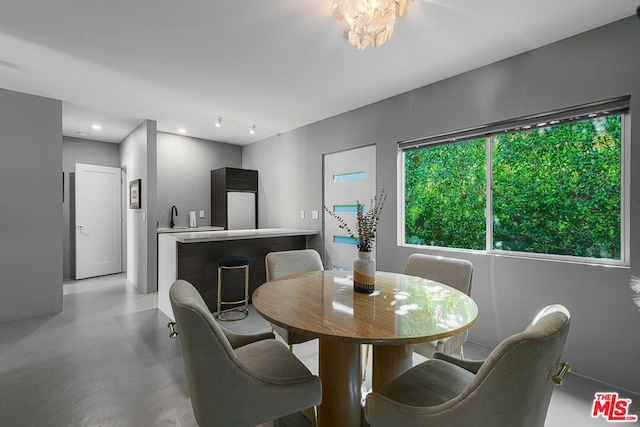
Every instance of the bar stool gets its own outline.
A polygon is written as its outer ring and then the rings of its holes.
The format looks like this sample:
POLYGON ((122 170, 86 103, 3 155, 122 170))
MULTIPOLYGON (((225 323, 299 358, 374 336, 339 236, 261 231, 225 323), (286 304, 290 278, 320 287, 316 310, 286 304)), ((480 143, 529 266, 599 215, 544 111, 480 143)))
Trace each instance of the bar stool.
POLYGON ((217 260, 218 269, 217 296, 217 310, 216 317, 223 321, 231 321, 244 319, 248 316, 249 284, 249 270, 250 258, 242 256, 229 256, 227 257, 222 257, 217 260), (244 299, 235 301, 222 301, 222 270, 236 270, 238 269, 245 269, 245 282, 244 299), (241 304, 244 303, 244 308, 240 307, 233 307, 228 309, 222 310, 222 305, 241 304), (241 316, 225 316, 231 312, 241 313, 241 316))

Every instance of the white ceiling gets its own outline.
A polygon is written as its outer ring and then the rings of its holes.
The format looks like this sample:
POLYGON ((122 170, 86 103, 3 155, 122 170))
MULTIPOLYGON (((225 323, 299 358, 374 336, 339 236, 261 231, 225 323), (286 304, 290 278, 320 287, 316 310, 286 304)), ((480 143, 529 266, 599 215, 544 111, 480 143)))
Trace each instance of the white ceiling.
POLYGON ((331 0, 109 0, 0 0, 0 87, 63 100, 63 134, 77 137, 79 132, 89 133, 84 138, 118 143, 144 119, 156 120, 160 131, 175 133, 182 126, 189 136, 244 145, 530 50, 637 13, 637 0, 413 0, 407 17, 397 22, 394 37, 380 48, 358 51, 343 38, 343 25, 332 17, 331 0), (223 117, 223 127, 214 127, 213 116, 223 117), (249 135, 249 124, 256 124, 256 135, 249 135), (91 128, 93 122, 103 125, 99 132, 91 128))

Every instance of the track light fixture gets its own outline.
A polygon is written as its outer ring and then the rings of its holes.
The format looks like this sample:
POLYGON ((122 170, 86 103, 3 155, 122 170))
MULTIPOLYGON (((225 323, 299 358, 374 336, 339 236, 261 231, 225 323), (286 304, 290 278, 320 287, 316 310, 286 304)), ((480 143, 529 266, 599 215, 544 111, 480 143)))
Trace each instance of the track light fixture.
POLYGON ((214 117, 214 123, 216 127, 221 127, 222 125, 222 118, 220 117, 214 117))
POLYGON ((249 126, 249 133, 253 135, 254 134, 256 133, 256 128, 255 124, 253 124, 249 126))

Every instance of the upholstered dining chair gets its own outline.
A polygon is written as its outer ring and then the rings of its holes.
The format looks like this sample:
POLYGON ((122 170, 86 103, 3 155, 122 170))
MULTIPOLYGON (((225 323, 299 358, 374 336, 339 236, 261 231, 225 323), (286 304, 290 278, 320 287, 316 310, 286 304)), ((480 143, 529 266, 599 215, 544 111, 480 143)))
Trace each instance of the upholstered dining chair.
POLYGON ((217 323, 197 290, 189 282, 178 280, 172 284, 169 294, 176 322, 169 322, 170 336, 179 338, 192 406, 197 423, 201 426, 252 426, 288 415, 318 405, 321 401, 321 383, 319 378, 311 373, 283 344, 275 340, 271 332, 253 335, 238 335, 224 328, 217 323))
MULTIPOLYGON (((470 296, 471 290, 473 267, 471 262, 467 260, 422 254, 416 254, 409 255, 404 268, 404 273, 410 275, 416 276, 442 283, 454 288, 470 296)), ((414 351, 428 358, 432 357, 436 351, 451 354, 455 351, 459 351, 460 357, 464 359, 464 351, 463 346, 468 337, 468 331, 464 331, 456 335, 436 341, 414 344, 414 351)))
MULTIPOLYGON (((310 249, 296 250, 273 252, 268 253, 265 258, 266 270, 266 277, 267 281, 278 279, 293 274, 306 272, 324 270, 321 258, 317 251, 310 249)), ((293 344, 299 344, 314 339, 314 338, 294 333, 286 329, 276 325, 272 325, 273 330, 280 335, 289 346, 291 351, 293 344)))
POLYGON ((415 366, 385 386, 380 391, 369 394, 366 401, 365 416, 370 424, 377 427, 394 426, 454 426, 458 427, 483 426, 543 427, 554 384, 562 384, 565 373, 570 369, 570 364, 559 362, 569 330, 570 314, 562 305, 552 305, 543 309, 523 332, 511 336, 502 341, 484 361, 472 361, 460 359, 441 353, 435 353, 435 358, 415 366))

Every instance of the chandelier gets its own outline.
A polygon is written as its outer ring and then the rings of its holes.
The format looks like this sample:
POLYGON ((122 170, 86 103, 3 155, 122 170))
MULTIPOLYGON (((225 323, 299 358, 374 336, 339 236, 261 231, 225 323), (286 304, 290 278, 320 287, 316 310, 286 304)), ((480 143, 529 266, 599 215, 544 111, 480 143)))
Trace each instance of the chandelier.
POLYGON ((333 12, 335 17, 345 23, 345 32, 349 42, 359 50, 363 50, 369 46, 379 47, 389 40, 393 34, 396 19, 406 16, 410 0, 333 0, 333 12))

